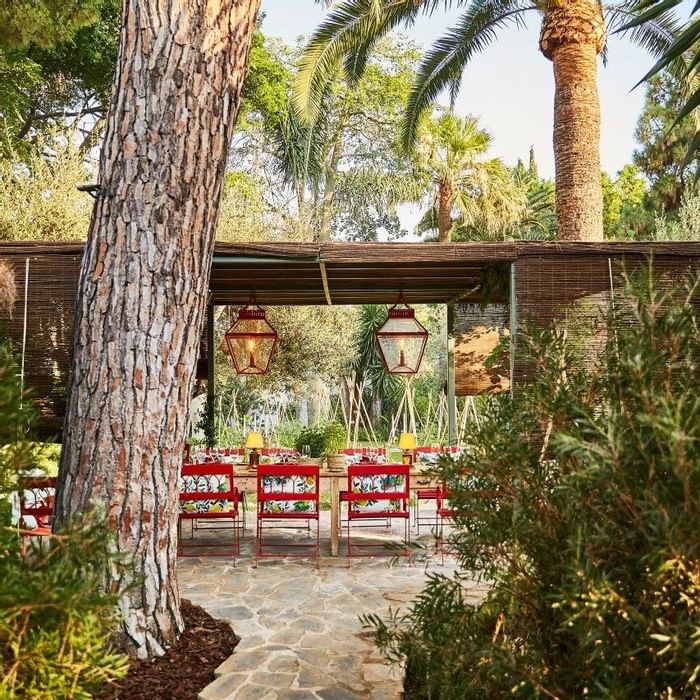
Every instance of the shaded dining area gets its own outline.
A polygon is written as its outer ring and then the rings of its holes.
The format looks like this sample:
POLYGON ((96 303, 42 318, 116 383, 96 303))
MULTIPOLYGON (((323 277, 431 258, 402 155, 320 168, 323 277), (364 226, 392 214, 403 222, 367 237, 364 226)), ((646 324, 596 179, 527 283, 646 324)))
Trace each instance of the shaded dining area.
POLYGON ((411 557, 411 539, 428 536, 437 537, 437 550, 449 523, 446 491, 433 471, 441 456, 458 457, 459 448, 419 447, 402 451, 401 458, 411 457, 405 464, 391 461, 392 451, 380 449, 369 455, 369 448, 343 449, 343 464, 334 468, 306 463, 302 455, 286 449, 263 449, 262 462, 252 465, 247 462, 243 449, 203 448, 192 455, 196 461, 184 464, 180 478, 180 553, 184 556, 221 555, 235 558, 243 552, 257 560, 269 557, 309 557, 318 561, 321 557, 345 557, 349 566, 353 559, 369 556, 411 557))
MULTIPOLYGON (((216 244, 212 265, 205 325, 201 336, 189 452, 183 455, 179 486, 182 555, 200 538, 219 543, 226 556, 248 551, 261 560, 275 552, 275 535, 283 540, 282 554, 297 552, 313 558, 362 556, 371 532, 379 541, 390 531, 393 550, 424 532, 442 533, 449 524, 449 500, 431 467, 440 454, 456 455, 464 446, 465 425, 479 418, 475 404, 481 394, 512 392, 533 370, 518 349, 518 329, 524 321, 548 327, 575 315, 577 321, 591 320, 620 289, 623 274, 654 256, 663 284, 671 284, 700 254, 697 243, 547 243, 507 242, 450 244, 388 243, 260 243, 216 244), (352 307, 375 308, 369 338, 378 363, 370 377, 360 355, 352 386, 340 376, 328 417, 321 420, 290 404, 271 407, 273 390, 260 390, 260 376, 285 374, 290 365, 282 361, 285 342, 303 350, 309 343, 319 319, 311 315, 294 327, 283 321, 297 309, 342 309, 352 307), (372 389, 386 377, 393 378, 400 390, 391 409, 374 400, 372 389), (428 347, 433 369, 434 400, 424 400, 419 372, 428 347), (243 405, 251 387, 265 394, 265 410, 243 405), (296 434, 282 434, 282 412, 294 412, 296 434), (428 324, 424 308, 443 315, 439 323, 428 324), (385 418, 384 434, 374 430, 376 416, 385 418), (340 426, 333 440, 319 433, 340 426), (422 423, 412 414, 422 399, 422 423), (221 380, 223 367, 237 384, 221 380)), ((0 258, 12 264, 19 292, 15 316, 0 319, 18 354, 22 385, 33 392, 38 414, 38 430, 43 439, 60 441, 82 243, 0 243, 0 258)), ((313 381, 314 363, 356 342, 353 332, 339 326, 326 334, 329 346, 315 344, 305 371, 313 381)), ((569 343, 579 343, 584 365, 590 359, 583 350, 585 341, 571 333, 569 343)))

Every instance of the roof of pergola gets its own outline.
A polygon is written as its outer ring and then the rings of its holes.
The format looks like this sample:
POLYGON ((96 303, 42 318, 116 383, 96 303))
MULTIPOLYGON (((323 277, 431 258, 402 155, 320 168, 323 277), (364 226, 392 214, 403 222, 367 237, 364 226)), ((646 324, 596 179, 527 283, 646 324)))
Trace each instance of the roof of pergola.
MULTIPOLYGON (((255 293, 259 303, 266 305, 303 305, 393 303, 401 290, 409 303, 442 303, 459 300, 481 299, 485 271, 523 258, 544 257, 551 259, 561 256, 561 266, 571 266, 573 256, 609 256, 654 254, 668 256, 700 256, 700 243, 580 243, 576 242, 408 243, 290 243, 261 242, 257 243, 216 243, 209 288, 215 305, 237 305, 246 303, 251 293, 255 293)), ((4 242, 0 244, 0 256, 64 255, 80 256, 84 243, 4 242)))
POLYGON ((303 243, 299 244, 219 244, 216 248, 211 275, 210 290, 214 304, 244 304, 249 294, 254 292, 259 302, 266 305, 304 305, 386 303, 394 303, 401 290, 409 303, 447 302, 479 288, 485 264, 507 263, 514 258, 514 246, 507 244, 468 245, 458 244, 439 245, 408 243, 303 243))

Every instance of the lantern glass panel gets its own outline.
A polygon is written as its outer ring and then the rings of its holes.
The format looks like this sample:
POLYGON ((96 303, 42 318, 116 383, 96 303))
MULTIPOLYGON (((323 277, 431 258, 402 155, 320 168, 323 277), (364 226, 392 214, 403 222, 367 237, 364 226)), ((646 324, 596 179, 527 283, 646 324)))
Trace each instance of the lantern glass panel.
POLYGON ((411 317, 394 318, 390 316, 385 323, 376 333, 381 354, 387 371, 392 374, 415 374, 419 368, 427 341, 427 332, 421 324, 411 317))
POLYGON ((259 375, 267 372, 269 364, 277 339, 277 334, 264 317, 262 318, 240 318, 226 334, 226 340, 233 363, 238 374, 249 375, 259 375))

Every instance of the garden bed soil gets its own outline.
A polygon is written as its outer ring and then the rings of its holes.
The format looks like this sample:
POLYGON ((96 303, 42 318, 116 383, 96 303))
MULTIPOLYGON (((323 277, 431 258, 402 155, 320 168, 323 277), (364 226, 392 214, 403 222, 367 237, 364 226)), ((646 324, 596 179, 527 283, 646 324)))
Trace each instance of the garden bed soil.
POLYGON ((163 656, 150 661, 132 660, 126 677, 105 687, 97 697, 103 700, 196 700, 198 693, 214 680, 214 670, 231 655, 239 640, 228 623, 213 618, 201 608, 183 599, 180 606, 186 628, 175 645, 163 656))

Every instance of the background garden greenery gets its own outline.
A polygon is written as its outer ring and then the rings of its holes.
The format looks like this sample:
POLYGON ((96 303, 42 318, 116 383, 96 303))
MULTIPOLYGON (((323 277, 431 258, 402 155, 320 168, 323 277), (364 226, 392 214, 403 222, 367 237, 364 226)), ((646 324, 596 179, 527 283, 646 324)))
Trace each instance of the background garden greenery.
POLYGON ((36 538, 32 538, 27 557, 22 556, 17 525, 11 523, 11 493, 17 489, 19 476, 37 468, 36 447, 29 439, 28 430, 31 420, 26 411, 27 398, 21 395, 16 365, 6 342, 0 345, 0 472, 0 699, 30 698, 53 700, 57 698, 89 698, 107 682, 126 674, 127 658, 117 651, 111 638, 118 612, 116 599, 104 590, 104 572, 110 567, 123 565, 109 554, 109 535, 97 513, 87 514, 38 547, 36 538))
POLYGON ((409 612, 384 620, 372 615, 365 618, 389 658, 406 660, 410 696, 438 698, 700 698, 700 542, 696 534, 700 508, 700 404, 698 282, 658 285, 649 271, 636 277, 595 332, 606 341, 594 372, 585 373, 570 352, 564 332, 555 330, 519 338, 519 347, 527 345, 535 382, 518 390, 514 396, 489 399, 478 424, 472 423, 463 459, 441 464, 440 473, 450 491, 456 526, 450 539, 461 568, 453 578, 435 573, 409 612), (491 583, 490 591, 478 606, 466 602, 465 581, 475 575, 491 583))

